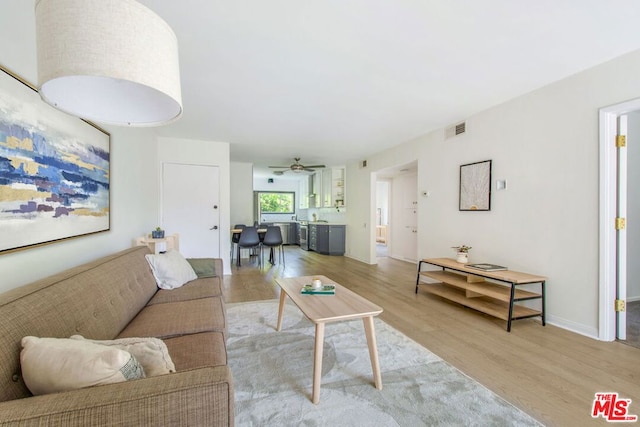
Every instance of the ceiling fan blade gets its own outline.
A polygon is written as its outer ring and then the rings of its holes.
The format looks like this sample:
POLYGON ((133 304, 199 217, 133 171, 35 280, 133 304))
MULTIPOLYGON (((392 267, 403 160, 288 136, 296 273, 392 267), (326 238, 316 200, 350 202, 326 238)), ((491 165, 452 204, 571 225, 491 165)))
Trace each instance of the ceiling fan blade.
POLYGON ((323 165, 308 165, 310 166, 305 166, 305 168, 324 168, 327 166, 323 165))
POLYGON ((316 169, 311 169, 306 167, 302 169, 305 171, 312 172, 316 171, 314 170, 316 169))

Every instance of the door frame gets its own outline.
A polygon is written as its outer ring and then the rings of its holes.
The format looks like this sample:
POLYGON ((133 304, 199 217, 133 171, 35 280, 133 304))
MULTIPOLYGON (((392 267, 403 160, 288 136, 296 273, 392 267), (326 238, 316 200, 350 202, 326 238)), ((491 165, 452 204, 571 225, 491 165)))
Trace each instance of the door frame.
MULTIPOLYGON (((619 116, 633 111, 640 110, 640 98, 628 101, 599 109, 599 164, 600 168, 599 177, 599 299, 599 339, 603 341, 614 341, 616 337, 616 314, 614 306, 617 296, 616 277, 617 273, 616 234, 614 223, 617 213, 617 150, 614 143, 617 133, 619 116)), ((622 285, 626 287, 626 282, 622 285)))

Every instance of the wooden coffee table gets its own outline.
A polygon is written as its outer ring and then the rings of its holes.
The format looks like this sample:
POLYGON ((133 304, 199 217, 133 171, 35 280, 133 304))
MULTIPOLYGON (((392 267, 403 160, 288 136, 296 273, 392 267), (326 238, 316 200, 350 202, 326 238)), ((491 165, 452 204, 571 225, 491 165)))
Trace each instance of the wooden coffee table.
POLYGON ((308 319, 315 323, 315 336, 312 401, 316 405, 319 401, 322 366, 324 331, 326 323, 362 318, 364 326, 373 373, 374 381, 376 389, 382 389, 382 383, 377 350, 373 317, 379 315, 383 309, 355 293, 324 276, 304 276, 292 278, 280 278, 276 280, 281 289, 277 326, 277 331, 281 330, 283 314, 286 296, 290 298, 308 319), (319 277, 323 284, 336 284, 336 295, 313 295, 301 294, 301 288, 306 284, 310 284, 314 277, 319 277))

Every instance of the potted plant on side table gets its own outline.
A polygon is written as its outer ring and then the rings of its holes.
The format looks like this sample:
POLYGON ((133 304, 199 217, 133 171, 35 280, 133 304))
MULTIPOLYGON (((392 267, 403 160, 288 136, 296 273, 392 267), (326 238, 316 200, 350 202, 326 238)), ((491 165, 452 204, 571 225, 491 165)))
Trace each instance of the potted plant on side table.
POLYGON ((151 232, 152 238, 157 239, 159 239, 164 238, 165 232, 159 227, 156 228, 156 229, 151 232))
POLYGON ((456 261, 464 264, 468 263, 468 254, 471 247, 469 246, 464 245, 460 245, 460 246, 451 247, 457 251, 457 256, 456 261))

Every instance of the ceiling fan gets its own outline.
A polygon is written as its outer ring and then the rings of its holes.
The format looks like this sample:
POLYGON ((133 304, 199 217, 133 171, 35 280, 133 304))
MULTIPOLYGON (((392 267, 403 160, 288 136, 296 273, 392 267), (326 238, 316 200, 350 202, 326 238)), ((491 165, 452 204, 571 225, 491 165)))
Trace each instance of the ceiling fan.
POLYGON ((325 165, 316 165, 306 166, 299 163, 300 159, 299 157, 294 158, 295 162, 289 166, 268 166, 271 168, 286 169, 281 171, 274 171, 274 174, 281 175, 285 172, 289 170, 298 173, 303 171, 310 172, 314 172, 316 168, 325 168, 325 165))

